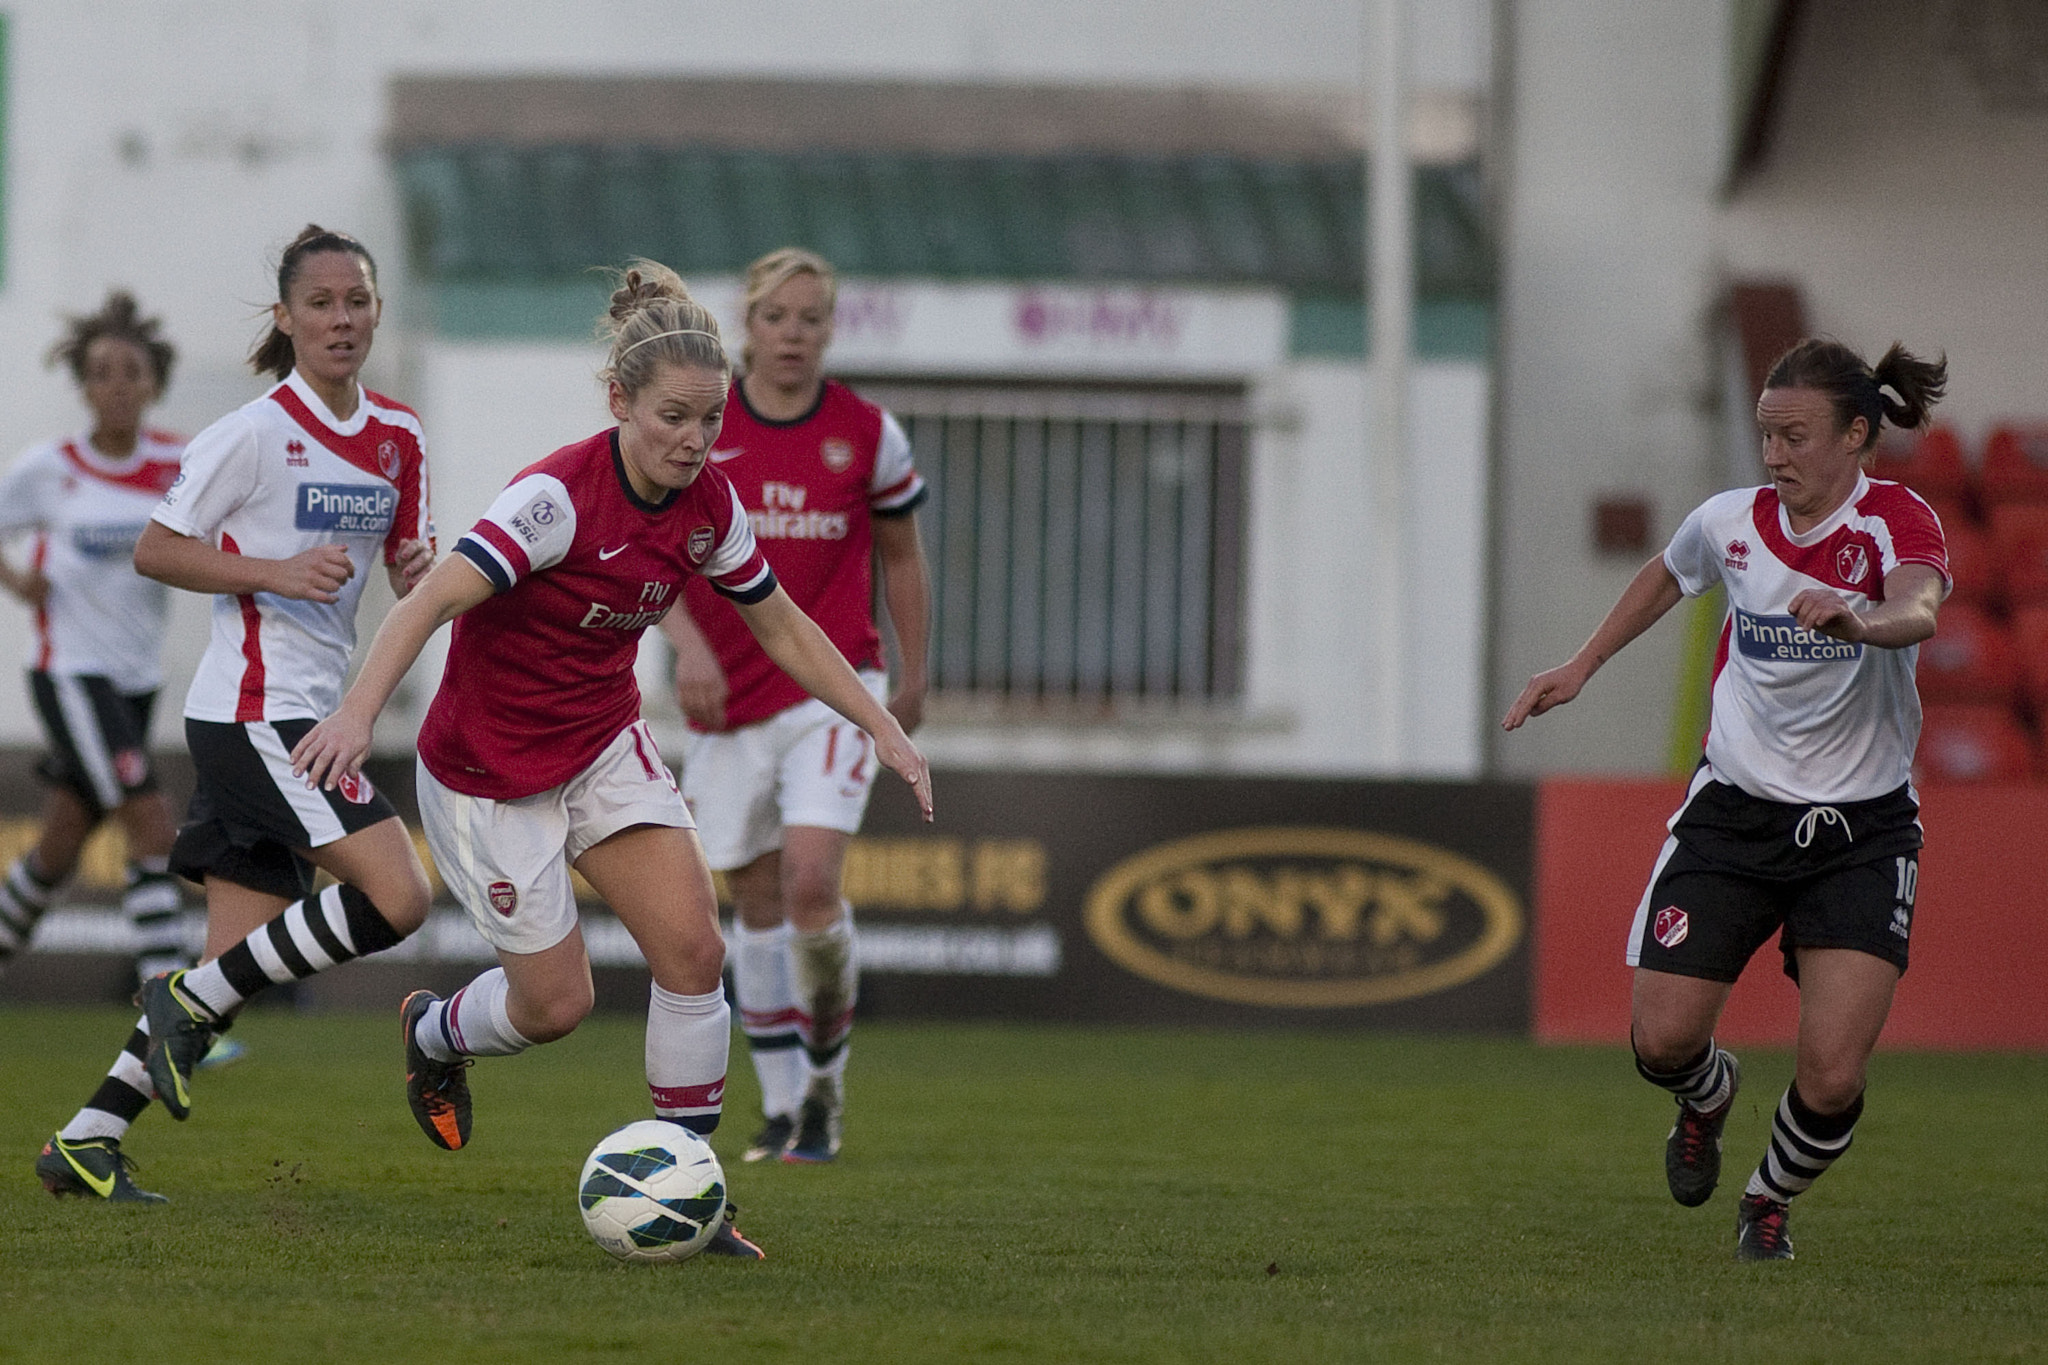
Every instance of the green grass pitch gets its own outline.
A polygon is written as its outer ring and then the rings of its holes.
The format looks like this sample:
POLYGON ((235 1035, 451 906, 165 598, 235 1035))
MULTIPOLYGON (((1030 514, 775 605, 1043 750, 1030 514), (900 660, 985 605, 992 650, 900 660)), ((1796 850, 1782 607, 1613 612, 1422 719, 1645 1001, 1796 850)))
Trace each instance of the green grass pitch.
POLYGON ((752 1080, 737 1046, 728 1122, 715 1141, 766 1264, 618 1265, 588 1242, 575 1212, 574 1177, 596 1138, 644 1111, 639 1019, 598 1018, 565 1042, 476 1067, 477 1127, 470 1150, 444 1154, 419 1136, 405 1108, 393 1018, 253 1012, 240 1027, 250 1058, 198 1080, 191 1123, 147 1115, 130 1139, 144 1185, 172 1195, 168 1209, 119 1208, 48 1199, 29 1170, 39 1144, 89 1091, 131 1019, 117 1010, 0 1010, 0 1248, 0 1360, 513 1362, 1289 1361, 1936 1361, 2044 1359, 2048 1341, 2048 1057, 1880 1055, 1855 1149, 1793 1212, 1796 1263, 1746 1267, 1731 1260, 1734 1197, 1759 1152, 1790 1058, 1751 1051, 1720 1192, 1705 1209, 1681 1210, 1662 1189, 1661 1146, 1671 1105, 1633 1075, 1624 1052, 1474 1039, 867 1024, 857 1036, 847 1152, 832 1167, 747 1167, 735 1159, 755 1120, 752 1080))

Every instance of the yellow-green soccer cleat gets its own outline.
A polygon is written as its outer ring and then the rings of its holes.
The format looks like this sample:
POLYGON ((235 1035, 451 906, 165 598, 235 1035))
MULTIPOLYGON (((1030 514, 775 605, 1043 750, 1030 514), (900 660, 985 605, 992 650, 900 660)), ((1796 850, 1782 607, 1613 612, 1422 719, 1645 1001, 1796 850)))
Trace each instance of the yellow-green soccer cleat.
POLYGON ((191 1111, 189 1085, 194 1070, 211 1049, 215 1033, 212 1022, 189 1004, 178 986, 187 973, 180 971, 151 978, 142 989, 139 1000, 149 1025, 150 1043, 144 1063, 159 1101, 174 1120, 185 1120, 191 1111))
POLYGON ((36 1174, 44 1188, 55 1197, 72 1196, 118 1202, 150 1204, 168 1203, 166 1196, 138 1188, 128 1174, 135 1164, 121 1151, 118 1138, 97 1138, 69 1141, 54 1135, 44 1146, 35 1163, 36 1174))

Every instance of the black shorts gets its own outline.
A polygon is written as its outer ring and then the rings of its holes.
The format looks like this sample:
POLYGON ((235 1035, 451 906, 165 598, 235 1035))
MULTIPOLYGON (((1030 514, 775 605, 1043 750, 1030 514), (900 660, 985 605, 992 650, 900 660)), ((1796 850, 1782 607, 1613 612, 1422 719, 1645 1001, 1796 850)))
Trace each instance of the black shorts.
POLYGON ((98 818, 123 805, 130 798, 156 790, 158 780, 149 754, 148 741, 156 692, 122 693, 105 676, 30 671, 30 690, 49 742, 49 752, 37 765, 37 774, 52 785, 76 794, 98 818))
POLYGON ((291 771, 289 752, 316 722, 307 718, 235 724, 185 719, 186 732, 195 767, 196 785, 190 808, 171 852, 171 871, 198 883, 212 876, 270 894, 298 900, 313 890, 313 869, 302 854, 397 816, 392 804, 365 777, 338 784, 334 790, 313 789, 291 771))
POLYGON ((1921 842, 1917 804, 1906 786, 1870 801, 1808 806, 1768 801, 1714 780, 1694 789, 1675 821, 1632 926, 1628 951, 1630 966, 1733 983, 1756 950, 1776 932, 1787 975, 1797 980, 1796 948, 1843 948, 1872 954, 1906 971, 1921 842))

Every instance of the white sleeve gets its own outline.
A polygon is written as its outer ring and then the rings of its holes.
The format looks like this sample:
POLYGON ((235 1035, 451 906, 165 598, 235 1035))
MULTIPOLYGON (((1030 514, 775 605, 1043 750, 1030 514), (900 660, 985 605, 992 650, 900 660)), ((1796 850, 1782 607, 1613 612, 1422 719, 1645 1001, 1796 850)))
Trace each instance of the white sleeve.
POLYGON ((1722 577, 1720 557, 1716 543, 1706 532, 1705 516, 1712 501, 1693 510, 1683 521, 1664 552, 1663 561, 1687 597, 1698 596, 1719 585, 1722 577))
POLYGON ((756 602, 769 596, 777 585, 777 580, 760 551, 745 508, 736 490, 729 483, 726 490, 730 501, 729 524, 700 571, 722 594, 744 603, 756 602))
POLYGON ((914 467, 911 443, 894 415, 885 410, 881 413, 881 428, 873 478, 869 490, 870 509, 877 513, 906 512, 913 509, 925 496, 925 483, 914 467))
POLYGON ((501 593, 525 578, 563 561, 575 538, 576 513, 565 486, 551 474, 530 474, 505 488, 477 523, 459 539, 453 550, 471 561, 501 593))
POLYGON ((7 535, 44 526, 48 512, 42 505, 42 496, 48 484, 44 476, 47 447, 36 447, 23 454, 0 481, 0 535, 7 535))
POLYGON ((259 472, 258 444, 253 423, 239 411, 222 418, 201 432, 184 450, 180 473, 153 514, 154 520, 183 535, 210 541, 224 520, 246 502, 255 490, 259 472))

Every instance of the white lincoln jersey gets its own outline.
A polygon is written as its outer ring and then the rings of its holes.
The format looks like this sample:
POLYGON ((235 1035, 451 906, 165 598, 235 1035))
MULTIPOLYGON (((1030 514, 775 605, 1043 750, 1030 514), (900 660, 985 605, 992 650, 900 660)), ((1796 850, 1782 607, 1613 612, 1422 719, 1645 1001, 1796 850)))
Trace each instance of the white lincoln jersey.
POLYGON ((134 545, 177 472, 183 438, 145 429, 129 457, 117 459, 100 454, 85 436, 49 441, 26 451, 0 483, 0 536, 31 530, 37 533, 31 559, 50 584, 45 604, 36 614, 37 639, 33 667, 56 674, 105 676, 124 695, 154 691, 162 682, 160 659, 167 608, 167 588, 136 573, 132 561, 134 545))
POLYGON ((412 410, 362 389, 356 412, 343 423, 295 372, 262 397, 225 416, 195 437, 185 452, 182 472, 153 517, 175 532, 211 542, 230 553, 279 561, 330 543, 346 547, 355 571, 332 605, 259 593, 214 598, 211 640, 187 696, 184 715, 195 720, 229 722, 325 717, 337 707, 354 640, 358 600, 374 565, 392 563, 402 540, 432 540, 422 427, 412 410))
POLYGON ((1860 476, 1855 491, 1842 507, 1810 531, 1794 535, 1774 487, 1734 490, 1709 499, 1686 518, 1665 552, 1664 562, 1688 597, 1724 584, 1730 605, 1716 658, 1706 759, 1715 777, 1757 797, 1801 805, 1872 799, 1907 784, 1921 725, 1921 711, 1913 676, 1919 648, 1889 649, 1841 641, 1801 628, 1788 612, 1791 599, 1803 589, 1824 588, 1842 593, 1857 611, 1884 600, 1884 577, 1903 563, 1929 564, 1950 581, 1939 520, 1923 500, 1901 485, 1860 476))

